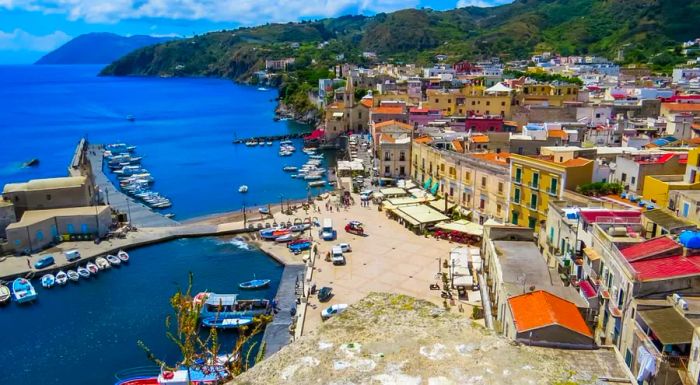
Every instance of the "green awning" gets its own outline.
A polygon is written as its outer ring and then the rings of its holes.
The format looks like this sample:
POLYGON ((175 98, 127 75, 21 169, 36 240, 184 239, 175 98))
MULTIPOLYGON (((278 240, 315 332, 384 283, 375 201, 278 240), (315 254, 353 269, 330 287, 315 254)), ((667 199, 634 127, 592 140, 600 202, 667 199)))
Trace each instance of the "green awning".
POLYGON ((423 188, 427 190, 430 186, 432 182, 432 178, 430 176, 424 183, 423 188))
POLYGON ((439 187, 439 181, 435 181, 431 189, 431 194, 435 195, 439 187))

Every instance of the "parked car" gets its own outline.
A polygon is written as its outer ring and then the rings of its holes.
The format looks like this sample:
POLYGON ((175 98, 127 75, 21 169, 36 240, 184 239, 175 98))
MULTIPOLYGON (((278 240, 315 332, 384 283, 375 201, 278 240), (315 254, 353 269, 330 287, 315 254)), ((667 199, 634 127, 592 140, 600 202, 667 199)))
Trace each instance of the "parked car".
POLYGON ((42 269, 49 266, 55 264, 54 257, 49 255, 42 258, 33 265, 37 269, 42 269))
POLYGON ((335 246, 339 247, 342 251, 343 253, 347 252, 351 252, 352 250, 352 249, 349 243, 341 243, 335 246))
POLYGON ((321 312, 322 320, 326 320, 334 316, 343 312, 347 309, 348 305, 346 304, 337 304, 329 307, 325 309, 321 312))
POLYGON ((68 262, 72 261, 77 260, 81 258, 81 256, 78 250, 69 250, 65 252, 64 253, 68 262))
POLYGON ((325 302, 329 300, 332 296, 332 288, 330 287, 322 287, 318 292, 317 297, 318 295, 318 300, 321 302, 325 302))
POLYGON ((346 260, 343 254, 343 253, 342 249, 338 246, 334 246, 332 249, 331 254, 331 260, 334 265, 344 265, 346 264, 346 260))

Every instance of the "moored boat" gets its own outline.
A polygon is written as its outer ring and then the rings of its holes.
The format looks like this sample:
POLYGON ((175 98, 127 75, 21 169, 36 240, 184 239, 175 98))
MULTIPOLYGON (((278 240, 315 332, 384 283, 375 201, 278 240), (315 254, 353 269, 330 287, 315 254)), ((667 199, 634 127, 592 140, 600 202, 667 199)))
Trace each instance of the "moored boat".
POLYGON ((104 258, 113 266, 118 266, 121 264, 121 260, 117 257, 113 255, 108 255, 104 258))
POLYGON ((321 180, 322 181, 314 181, 308 182, 308 186, 311 187, 320 187, 325 186, 326 182, 321 180))
POLYGON ((78 281, 80 277, 79 275, 76 271, 72 270, 68 270, 66 274, 69 280, 76 282, 78 281))
POLYGON ((117 256, 122 262, 127 263, 129 260, 129 254, 122 250, 119 250, 117 254, 117 256))
POLYGON ((55 279, 56 283, 60 285, 65 285, 67 282, 68 278, 67 274, 63 271, 60 271, 56 274, 55 279))
POLYGON ((284 168, 283 166, 283 171, 289 172, 293 172, 298 170, 298 167, 294 166, 285 166, 284 168))
POLYGON ((302 232, 310 228, 310 223, 298 223, 300 224, 291 225, 293 226, 289 227, 289 230, 293 232, 302 232))
POLYGON ((88 262, 85 267, 90 273, 90 274, 94 275, 98 273, 99 269, 99 268, 96 264, 92 262, 88 262))
POLYGON ((100 270, 102 270, 110 268, 111 266, 109 262, 106 258, 102 257, 98 257, 95 261, 95 263, 100 270))
POLYGON ((244 193, 248 192, 248 186, 246 185, 241 185, 238 190, 239 193, 244 193))
POLYGON ((55 276, 51 274, 47 274, 43 276, 42 275, 41 281, 42 287, 46 288, 50 288, 54 286, 55 284, 55 276))
POLYGON ((85 278, 89 278, 90 276, 90 272, 85 267, 79 266, 78 267, 76 271, 80 277, 85 278))
POLYGON ((18 278, 13 281, 12 286, 12 296, 15 301, 19 303, 24 303, 32 301, 37 298, 37 294, 33 286, 30 281, 24 278, 18 278))
POLYGON ((253 318, 238 318, 240 317, 228 318, 208 317, 203 319, 202 320, 202 324, 208 327, 220 329, 236 329, 242 326, 248 325, 253 322, 253 318))
POLYGON ((239 288, 242 289, 252 290, 266 287, 270 284, 271 280, 269 279, 255 279, 248 281, 239 283, 239 288))
POLYGON ((275 242, 283 243, 292 241, 294 239, 294 235, 290 233, 275 238, 275 242))
POLYGON ((204 319, 212 317, 225 318, 241 318, 252 317, 263 314, 268 314, 272 310, 270 301, 266 299, 252 299, 244 300, 238 299, 238 294, 224 294, 208 293, 203 300, 200 316, 204 319))
POLYGON ((0 284, 0 304, 5 304, 9 302, 11 298, 11 292, 9 288, 5 285, 0 284))

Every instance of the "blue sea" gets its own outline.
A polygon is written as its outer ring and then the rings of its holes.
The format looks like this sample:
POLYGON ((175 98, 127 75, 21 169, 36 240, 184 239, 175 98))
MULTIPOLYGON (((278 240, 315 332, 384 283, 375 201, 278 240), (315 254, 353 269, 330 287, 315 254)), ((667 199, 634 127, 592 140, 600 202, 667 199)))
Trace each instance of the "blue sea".
MULTIPOLYGON (((138 155, 144 156, 143 165, 157 179, 153 189, 173 200, 173 206, 168 212, 176 213, 176 219, 186 219, 221 212, 240 209, 244 205, 262 205, 286 199, 305 198, 308 193, 305 181, 290 178, 289 174, 282 171, 284 165, 301 166, 308 158, 300 151, 284 159, 278 155, 279 145, 256 147, 231 144, 234 138, 304 132, 311 130, 309 126, 289 121, 273 121, 277 90, 260 91, 255 87, 238 85, 228 80, 205 78, 98 77, 101 66, 0 66, 0 131, 4 136, 0 144, 0 185, 37 178, 64 176, 74 150, 81 137, 87 136, 91 143, 125 142, 137 146, 138 155), (33 158, 41 160, 39 167, 23 168, 23 163, 33 158), (238 194, 238 187, 244 184, 250 186, 247 194, 238 194), (126 119, 129 115, 136 117, 132 123, 126 119)), ((300 139, 294 145, 300 150, 303 145, 300 139)))
MULTIPOLYGON (((172 199, 176 219, 185 219, 238 209, 243 205, 258 205, 307 196, 306 183, 289 177, 281 168, 285 165, 301 165, 307 158, 300 150, 293 157, 279 158, 277 146, 251 148, 230 143, 236 137, 291 133, 310 130, 294 122, 273 122, 276 91, 264 91, 219 79, 133 78, 96 77, 101 66, 0 66, 0 184, 64 175, 76 144, 84 135, 93 143, 125 142, 138 146, 137 153, 145 157, 142 165, 157 179, 153 189, 172 199), (40 158, 39 167, 23 168, 22 164, 32 158, 40 158), (241 183, 250 186, 249 194, 240 194, 236 191, 241 183), (128 114, 137 118, 133 123, 126 120, 128 114)), ((165 318, 172 313, 168 300, 175 291, 186 286, 189 272, 194 272, 194 291, 235 292, 237 284, 255 276, 274 280, 268 289, 245 295, 274 298, 283 268, 262 253, 230 239, 203 238, 180 240, 133 250, 130 265, 99 274, 95 279, 48 290, 38 287, 39 299, 35 304, 23 307, 13 303, 0 309, 0 341, 3 362, 0 366, 0 384, 113 384, 116 371, 151 364, 137 344, 140 339, 160 358, 172 363, 180 359, 179 351, 165 336, 165 318)), ((229 344, 235 340, 235 335, 226 335, 229 344)))

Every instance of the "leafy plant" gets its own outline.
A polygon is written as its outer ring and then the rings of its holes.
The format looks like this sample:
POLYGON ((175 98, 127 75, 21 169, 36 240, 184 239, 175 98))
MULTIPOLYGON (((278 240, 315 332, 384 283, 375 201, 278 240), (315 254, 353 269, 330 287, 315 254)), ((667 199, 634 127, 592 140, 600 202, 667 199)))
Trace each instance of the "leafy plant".
POLYGON ((620 194, 624 189, 623 185, 619 183, 597 182, 593 182, 577 186, 576 190, 580 193, 587 196, 596 196, 616 194, 620 194))

